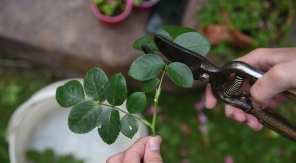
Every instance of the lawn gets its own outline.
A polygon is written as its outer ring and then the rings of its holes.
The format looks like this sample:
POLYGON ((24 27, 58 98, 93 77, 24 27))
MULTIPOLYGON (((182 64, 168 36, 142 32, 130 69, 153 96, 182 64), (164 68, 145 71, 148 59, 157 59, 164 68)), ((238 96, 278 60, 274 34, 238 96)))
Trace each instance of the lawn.
MULTIPOLYGON (((160 97, 159 102, 160 109, 157 122, 156 133, 162 136, 163 140, 161 151, 165 163, 193 163, 197 162, 208 163, 226 162, 231 163, 231 160, 236 163, 247 163, 251 162, 270 163, 295 162, 296 158, 296 147, 295 143, 265 128, 261 131, 255 132, 244 125, 225 118, 224 109, 221 103, 213 110, 204 109, 202 103, 197 103, 204 98, 204 90, 199 90, 189 91, 185 93, 175 93, 163 92, 160 97)), ((15 109, 35 92, 46 85, 55 81, 62 79, 58 72, 49 70, 39 65, 26 62, 25 67, 19 67, 21 62, 10 57, 4 54, 0 54, 0 60, 9 59, 15 61, 8 66, 0 65, 0 73, 1 77, 0 84, 0 145, 0 163, 9 163, 8 152, 8 145, 6 142, 6 129, 9 118, 15 109)), ((296 124, 295 114, 296 116, 296 103, 291 101, 282 106, 278 109, 280 114, 292 121, 296 124)), ((147 111, 143 114, 149 121, 152 117, 148 107, 152 104, 154 94, 150 93, 147 95, 150 102, 147 106, 147 111)))

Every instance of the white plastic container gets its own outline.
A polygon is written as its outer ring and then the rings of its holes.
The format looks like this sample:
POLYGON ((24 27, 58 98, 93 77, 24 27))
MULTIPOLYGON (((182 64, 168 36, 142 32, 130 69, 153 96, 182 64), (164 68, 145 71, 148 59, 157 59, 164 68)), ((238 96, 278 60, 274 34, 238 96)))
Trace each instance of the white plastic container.
MULTIPOLYGON (((87 163, 105 163, 107 158, 126 149, 140 137, 147 136, 148 132, 146 126, 139 122, 139 130, 135 135, 133 139, 130 139, 121 134, 119 136, 115 143, 111 145, 108 145, 102 141, 96 129, 86 134, 75 134, 68 129, 67 121, 70 108, 63 108, 59 106, 55 99, 56 88, 70 80, 63 80, 49 85, 37 92, 27 101, 17 108, 9 121, 7 138, 9 143, 9 147, 10 163, 24 163, 28 162, 25 156, 25 152, 32 149, 42 151, 46 149, 51 149, 58 155, 72 154, 75 158, 82 159, 87 163)), ((125 106, 120 106, 121 109, 126 110, 125 106)), ((82 83, 83 79, 76 79, 82 83)))

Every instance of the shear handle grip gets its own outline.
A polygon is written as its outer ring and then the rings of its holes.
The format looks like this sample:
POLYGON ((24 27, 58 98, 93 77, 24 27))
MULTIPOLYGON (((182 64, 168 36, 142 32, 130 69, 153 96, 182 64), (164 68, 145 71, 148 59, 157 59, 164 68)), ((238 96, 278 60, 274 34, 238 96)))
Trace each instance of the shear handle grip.
POLYGON ((291 99, 296 100, 296 89, 289 89, 285 91, 281 94, 291 99))
POLYGON ((265 126, 276 132, 281 135, 293 141, 296 141, 296 126, 291 122, 282 116, 271 110, 266 108, 266 109, 261 110, 251 109, 248 113, 253 115, 258 118, 259 122, 263 124, 265 126))

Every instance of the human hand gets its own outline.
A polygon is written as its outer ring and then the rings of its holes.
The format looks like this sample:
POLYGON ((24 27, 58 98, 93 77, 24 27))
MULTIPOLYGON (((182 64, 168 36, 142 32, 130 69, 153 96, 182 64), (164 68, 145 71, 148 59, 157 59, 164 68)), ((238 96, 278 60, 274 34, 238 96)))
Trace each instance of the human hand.
POLYGON ((163 163, 160 153, 160 145, 162 141, 161 137, 159 136, 154 137, 150 136, 146 137, 144 137, 139 139, 131 146, 126 150, 113 156, 109 158, 108 157, 107 163, 163 163))
MULTIPOLYGON (((242 89, 248 90, 253 100, 252 104, 254 108, 259 110, 267 107, 270 109, 274 109, 284 102, 288 100, 288 98, 278 94, 284 91, 291 88, 296 88, 296 48, 261 48, 253 51, 236 60, 245 62, 258 69, 266 73, 256 81, 253 85, 248 87, 245 82, 242 89)), ((246 124, 251 128, 257 131, 262 129, 263 125, 259 122, 257 118, 252 115, 246 113, 242 110, 229 105, 225 105, 225 113, 227 117, 246 124)), ((210 109, 214 108, 217 103, 217 99, 214 97, 209 84, 208 84, 206 88, 206 107, 210 109)))

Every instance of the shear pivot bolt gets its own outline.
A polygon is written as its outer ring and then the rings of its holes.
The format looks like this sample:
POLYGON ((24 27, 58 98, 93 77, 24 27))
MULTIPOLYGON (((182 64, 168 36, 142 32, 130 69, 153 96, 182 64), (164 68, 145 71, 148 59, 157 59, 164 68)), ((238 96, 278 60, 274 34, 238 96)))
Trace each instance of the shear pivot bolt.
POLYGON ((204 73, 200 75, 199 80, 203 83, 208 83, 209 81, 209 75, 206 73, 204 73))

